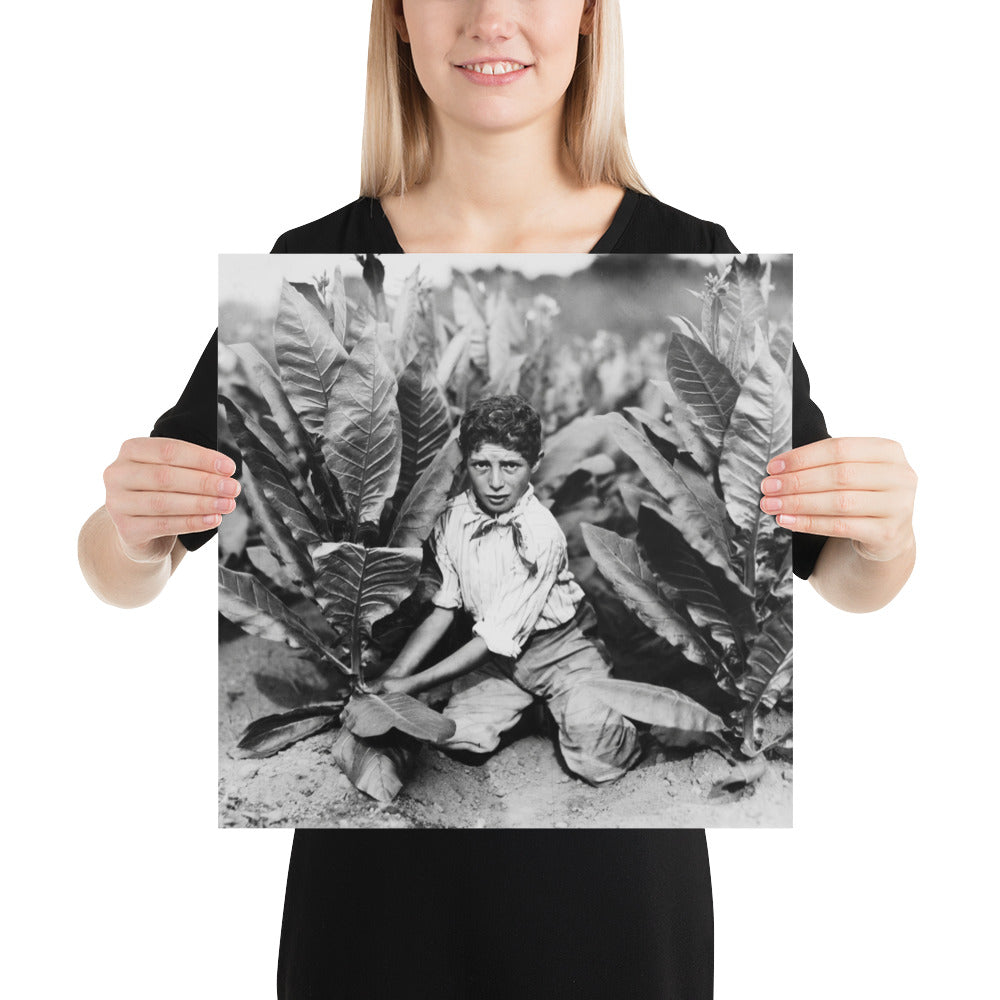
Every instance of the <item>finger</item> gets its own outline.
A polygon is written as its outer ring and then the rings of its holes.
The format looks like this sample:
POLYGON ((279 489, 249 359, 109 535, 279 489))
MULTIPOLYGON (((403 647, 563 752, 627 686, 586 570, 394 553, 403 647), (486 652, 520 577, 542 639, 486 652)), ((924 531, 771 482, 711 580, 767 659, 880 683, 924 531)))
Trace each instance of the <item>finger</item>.
POLYGON ((905 461, 902 448, 898 442, 888 439, 868 437, 840 437, 825 439, 795 448, 775 456, 768 463, 766 471, 771 474, 792 473, 804 469, 843 463, 897 463, 905 461))
POLYGON ((175 466, 229 476, 235 472, 235 462, 222 452, 179 439, 162 437, 131 438, 122 445, 121 453, 123 457, 134 462, 175 466))
POLYGON ((151 464, 139 462, 128 462, 109 471, 109 477, 117 489, 127 491, 151 491, 190 494, 212 497, 231 497, 239 495, 241 488, 238 480, 212 472, 198 471, 189 468, 164 464, 151 464))
POLYGON ((811 515, 883 517, 894 514, 898 506, 891 494, 881 491, 836 491, 834 492, 808 493, 762 497, 760 504, 761 510, 769 514, 802 514, 811 515))
POLYGON ((907 482, 907 467, 877 463, 842 463, 771 476, 761 482, 761 492, 766 495, 784 495, 847 490, 878 491, 882 492, 905 486, 907 482))
POLYGON ((188 493, 157 491, 126 491, 116 498, 115 509, 117 513, 135 517, 156 517, 198 514, 223 514, 232 512, 236 505, 236 497, 224 496, 208 496, 188 493))
POLYGON ((780 514, 776 517, 778 524, 795 532, 835 537, 852 538, 863 544, 879 544, 885 534, 884 519, 873 517, 840 517, 780 514))
POLYGON ((218 527, 222 516, 218 514, 203 515, 193 514, 186 516, 142 517, 126 517, 115 524, 125 545, 134 546, 143 545, 156 538, 205 531, 218 527))

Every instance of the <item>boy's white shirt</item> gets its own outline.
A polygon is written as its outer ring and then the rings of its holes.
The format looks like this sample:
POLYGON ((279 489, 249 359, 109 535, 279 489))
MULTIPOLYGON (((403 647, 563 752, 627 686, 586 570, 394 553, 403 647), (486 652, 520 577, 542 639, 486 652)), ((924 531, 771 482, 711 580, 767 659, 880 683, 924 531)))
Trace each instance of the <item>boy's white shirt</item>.
POLYGON ((490 651, 501 656, 517 658, 532 632, 555 627, 572 619, 584 594, 569 569, 566 539, 553 514, 537 499, 531 484, 512 509, 499 515, 488 515, 478 504, 470 488, 450 501, 436 522, 433 534, 435 554, 443 579, 432 603, 441 608, 465 607, 475 620, 473 632, 483 638, 490 651), (512 523, 519 525, 527 561, 517 551, 512 523), (493 528, 475 539, 473 534, 486 522, 493 522, 493 528), (529 569, 528 561, 537 565, 533 575, 529 569))

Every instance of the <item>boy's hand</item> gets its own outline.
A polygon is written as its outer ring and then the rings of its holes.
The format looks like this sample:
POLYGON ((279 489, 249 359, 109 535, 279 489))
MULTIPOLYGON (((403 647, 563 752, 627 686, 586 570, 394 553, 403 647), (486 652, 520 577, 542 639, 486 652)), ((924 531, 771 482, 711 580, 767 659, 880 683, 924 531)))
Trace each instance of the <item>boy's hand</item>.
POLYGON ((377 694, 395 692, 412 693, 411 689, 413 685, 414 677, 387 676, 383 675, 372 682, 370 686, 377 694))
POLYGON ((906 552, 915 544, 912 523, 913 507, 917 476, 906 460, 900 443, 882 438, 843 437, 827 439, 796 448, 774 457, 767 465, 768 478, 762 481, 761 510, 776 516, 779 524, 797 532, 850 538, 855 551, 863 558, 875 561, 891 561, 906 552))

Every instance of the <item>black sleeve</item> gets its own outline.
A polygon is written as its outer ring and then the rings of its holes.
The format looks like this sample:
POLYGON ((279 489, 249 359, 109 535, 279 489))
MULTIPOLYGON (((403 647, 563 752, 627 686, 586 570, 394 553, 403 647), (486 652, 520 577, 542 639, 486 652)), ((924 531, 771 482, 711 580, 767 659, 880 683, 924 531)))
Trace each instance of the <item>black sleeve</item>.
MULTIPOLYGON (((169 437, 187 441, 225 453, 236 462, 235 478, 239 479, 242 469, 241 455, 224 445, 220 446, 217 429, 218 350, 218 329, 215 329, 177 402, 157 418, 149 437, 169 437)), ((209 541, 217 533, 218 527, 205 531, 178 535, 185 550, 194 551, 209 541)), ((284 252, 284 233, 275 243, 272 253, 284 252)))
MULTIPOLYGON (((797 447, 830 437, 823 414, 811 397, 808 376, 793 343, 793 414, 792 445, 797 447)), ((793 553, 793 571, 796 576, 806 580, 811 574, 827 537, 795 532, 792 543, 793 553)), ((712 252, 739 253, 722 226, 711 222, 712 242, 712 252)))
POLYGON ((724 227, 715 223, 709 223, 710 229, 710 238, 711 252, 716 253, 740 253, 730 239, 724 227))

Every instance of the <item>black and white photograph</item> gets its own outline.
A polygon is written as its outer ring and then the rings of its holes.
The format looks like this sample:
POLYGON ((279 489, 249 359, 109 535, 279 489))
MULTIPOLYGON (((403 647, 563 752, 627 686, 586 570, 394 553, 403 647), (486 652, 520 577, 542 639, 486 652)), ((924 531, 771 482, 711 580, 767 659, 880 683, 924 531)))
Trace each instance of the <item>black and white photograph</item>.
POLYGON ((792 255, 650 254, 491 254, 219 255, 218 442, 236 463, 242 491, 219 533, 219 825, 223 827, 786 827, 792 824, 792 534, 761 508, 761 469, 792 445, 792 255))

